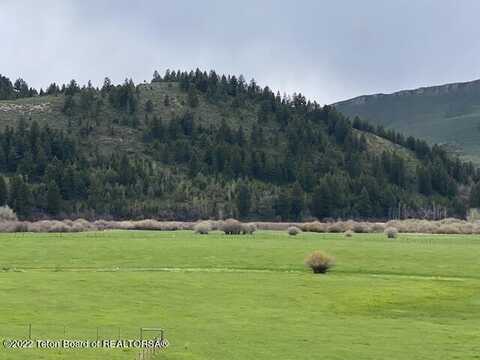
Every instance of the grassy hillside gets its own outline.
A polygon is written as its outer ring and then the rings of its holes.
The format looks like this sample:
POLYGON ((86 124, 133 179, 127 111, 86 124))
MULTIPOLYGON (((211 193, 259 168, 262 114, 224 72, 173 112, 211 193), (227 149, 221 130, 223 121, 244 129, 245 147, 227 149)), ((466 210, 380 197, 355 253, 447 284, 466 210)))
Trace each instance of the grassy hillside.
POLYGON ((0 171, 7 180, 2 200, 2 183, 0 179, 0 203, 8 203, 24 218, 45 216, 186 219, 232 217, 272 220, 297 220, 310 217, 345 217, 386 218, 401 204, 414 214, 431 206, 448 208, 450 214, 462 216, 468 204, 457 197, 457 189, 461 184, 468 190, 476 174, 471 166, 457 162, 438 148, 430 148, 420 140, 407 142, 400 134, 376 132, 363 123, 359 128, 329 106, 321 107, 298 94, 288 99, 240 78, 198 72, 169 73, 148 83, 136 85, 129 81, 115 86, 107 80, 101 90, 88 86, 79 87, 74 81, 61 89, 53 83, 45 94, 22 97, 14 92, 0 103, 0 171), (423 175, 434 167, 439 175, 433 180, 423 175))
POLYGON ((397 92, 392 94, 379 94, 363 96, 333 104, 338 110, 351 117, 358 116, 375 124, 379 124, 406 134, 426 139, 433 143, 443 144, 453 151, 461 155, 463 159, 470 160, 480 165, 480 80, 471 82, 451 84, 397 92))
MULTIPOLYGON (((113 339, 122 338, 133 339, 139 337, 139 327, 162 326, 171 345, 158 359, 273 359, 311 359, 313 354, 321 354, 322 358, 351 360, 388 358, 394 360, 453 358, 478 359, 480 313, 479 238, 471 235, 401 235, 393 241, 382 234, 355 234, 352 239, 340 234, 303 233, 292 238, 285 232, 261 232, 251 236, 226 236, 217 232, 205 236, 189 232, 129 232, 115 231, 101 233, 0 235, 2 306, 0 310, 0 340, 27 337, 27 324, 32 324, 33 339, 96 339, 98 326, 100 339, 113 339), (336 266, 326 275, 314 275, 303 266, 304 257, 315 249, 321 249, 336 257, 336 266)), ((46 360, 73 358, 80 360, 100 359, 131 360, 138 356, 135 350, 68 350, 8 349, 0 348, 0 359, 21 360, 31 357, 46 360)))

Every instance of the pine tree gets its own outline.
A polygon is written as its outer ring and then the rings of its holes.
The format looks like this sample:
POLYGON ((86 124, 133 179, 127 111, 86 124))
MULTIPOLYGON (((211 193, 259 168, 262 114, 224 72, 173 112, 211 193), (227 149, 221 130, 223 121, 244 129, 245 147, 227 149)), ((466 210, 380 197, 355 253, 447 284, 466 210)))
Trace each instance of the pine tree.
POLYGON ((194 88, 189 88, 188 93, 188 105, 193 108, 197 107, 199 104, 199 102, 197 94, 194 88))
POLYGON ((239 215, 239 217, 243 219, 244 218, 248 217, 251 206, 251 194, 249 186, 245 182, 241 182, 237 190, 236 204, 239 215))
POLYGON ((417 169, 417 177, 419 192, 423 194, 428 196, 432 194, 432 181, 431 174, 429 170, 422 166, 418 166, 417 169))
POLYGON ((470 207, 475 208, 480 208, 480 182, 478 182, 472 187, 469 200, 470 207))
POLYGON ((363 187, 359 195, 356 199, 355 204, 355 208, 358 213, 361 217, 366 218, 370 217, 372 214, 372 206, 369 194, 366 188, 364 187, 363 187))
POLYGON ((277 198, 274 205, 275 209, 275 213, 284 221, 288 220, 289 219, 291 215, 290 210, 291 212, 291 197, 287 190, 285 189, 280 192, 280 193, 277 198))
POLYGON ((52 215, 55 215, 59 213, 61 208, 61 203, 62 199, 59 187, 58 186, 55 182, 51 181, 48 185, 47 190, 47 212, 52 215))
POLYGON ((145 106, 145 112, 148 113, 152 113, 154 109, 154 107, 153 103, 150 99, 146 101, 145 106))
POLYGON ((156 69, 153 74, 152 83, 155 82, 160 82, 162 79, 158 71, 156 69))
POLYGON ((330 195, 333 189, 329 189, 329 187, 325 179, 322 179, 320 183, 316 188, 312 196, 311 211, 314 216, 320 219, 331 216, 333 208, 333 202, 330 195))
POLYGON ((3 176, 0 176, 0 206, 4 206, 7 202, 8 198, 8 191, 6 182, 3 176))
POLYGON ((291 201, 290 199, 290 203, 291 209, 290 207, 291 218, 297 221, 301 219, 301 214, 304 208, 304 193, 302 188, 298 182, 296 183, 295 183, 291 191, 290 195, 291 201))
POLYGON ((8 203, 13 210, 18 214, 25 217, 29 215, 31 211, 31 194, 29 186, 25 182, 21 176, 16 176, 11 179, 9 198, 8 203))

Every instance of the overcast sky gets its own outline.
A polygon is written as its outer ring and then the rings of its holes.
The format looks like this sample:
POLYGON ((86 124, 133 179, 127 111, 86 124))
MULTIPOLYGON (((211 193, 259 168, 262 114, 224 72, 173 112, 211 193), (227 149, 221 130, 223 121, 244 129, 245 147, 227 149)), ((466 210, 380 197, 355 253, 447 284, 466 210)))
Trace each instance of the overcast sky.
POLYGON ((407 88, 470 80, 480 78, 480 0, 337 0, 333 1, 309 0, 272 1, 268 0, 217 1, 173 0, 167 1, 75 0, 0 0, 0 73, 13 79, 21 77, 34 87, 45 87, 52 81, 63 83, 73 78, 82 83, 92 80, 94 84, 101 84, 106 75, 116 83, 129 76, 137 82, 150 79, 155 68, 162 73, 167 69, 214 69, 220 73, 243 74, 248 79, 255 78, 259 83, 287 93, 299 92, 324 104, 368 93, 389 92, 407 88))

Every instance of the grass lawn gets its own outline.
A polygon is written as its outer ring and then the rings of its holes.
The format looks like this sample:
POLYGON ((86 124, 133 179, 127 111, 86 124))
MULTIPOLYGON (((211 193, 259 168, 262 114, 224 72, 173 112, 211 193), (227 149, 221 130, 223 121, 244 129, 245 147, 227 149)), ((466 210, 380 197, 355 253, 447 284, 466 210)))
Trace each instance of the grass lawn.
MULTIPOLYGON (((226 236, 217 232, 204 236, 185 231, 178 232, 113 231, 107 232, 68 234, 0 234, 0 338, 24 338, 27 334, 27 324, 32 323, 33 336, 41 339, 74 338, 95 338, 98 326, 100 338, 117 339, 119 330, 122 338, 136 338, 141 326, 160 326, 166 329, 170 346, 157 359, 239 359, 407 359, 480 359, 480 238, 476 236, 436 235, 400 235, 398 239, 389 240, 382 234, 355 234, 351 239, 339 234, 302 233, 294 238, 279 232, 259 232, 252 236, 226 236), (302 266, 305 255, 318 248, 336 256, 337 266, 328 275, 313 275, 302 266)), ((135 359, 136 350, 6 350, 1 348, 0 359, 46 359, 135 359)))

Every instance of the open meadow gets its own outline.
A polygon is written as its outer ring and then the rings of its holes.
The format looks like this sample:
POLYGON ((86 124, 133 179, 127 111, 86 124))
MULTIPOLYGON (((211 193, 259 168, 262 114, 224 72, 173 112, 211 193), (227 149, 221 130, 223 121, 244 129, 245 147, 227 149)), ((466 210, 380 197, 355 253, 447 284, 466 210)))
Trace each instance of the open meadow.
MULTIPOLYGON (((480 239, 478 235, 439 235, 401 234, 395 239, 389 239, 383 234, 354 234, 351 238, 340 234, 301 233, 294 237, 285 232, 259 231, 253 235, 227 236, 220 232, 201 235, 188 231, 114 231, 57 234, 0 234, 0 338, 24 338, 28 336, 28 324, 32 324, 32 337, 44 339, 79 338, 136 338, 140 327, 161 326, 171 346, 155 358, 167 360, 184 359, 200 360, 301 359, 480 359, 480 239), (315 275, 303 265, 305 256, 318 248, 336 258, 336 265, 327 275, 315 275)), ((8 350, 1 348, 1 360, 25 360, 90 359, 132 360, 137 358, 137 350, 8 350)))

